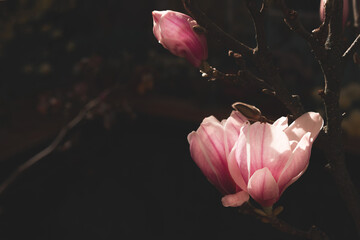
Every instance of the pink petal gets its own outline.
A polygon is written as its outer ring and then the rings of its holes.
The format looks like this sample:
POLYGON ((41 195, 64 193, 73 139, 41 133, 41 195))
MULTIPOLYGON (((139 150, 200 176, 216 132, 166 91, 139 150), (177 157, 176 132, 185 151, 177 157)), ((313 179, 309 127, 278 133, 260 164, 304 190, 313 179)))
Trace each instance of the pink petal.
POLYGON ((228 152, 229 154, 239 136, 240 132, 240 130, 243 125, 247 120, 241 113, 233 110, 230 116, 226 121, 224 124, 225 138, 225 147, 228 155, 228 152))
POLYGON ((303 137, 300 141, 295 148, 284 169, 279 178, 278 183, 281 194, 286 188, 300 177, 306 169, 308 165, 311 152, 311 146, 312 144, 310 138, 312 133, 308 132, 303 137))
POLYGON ((178 12, 167 10, 169 11, 155 11, 155 16, 158 17, 157 13, 162 14, 157 24, 159 27, 155 31, 155 24, 154 27, 154 34, 161 44, 166 48, 172 53, 177 56, 184 57, 191 63, 197 67, 200 66, 202 60, 205 60, 207 57, 207 44, 206 37, 202 34, 198 34, 193 31, 192 27, 196 25, 196 21, 189 16, 178 12))
POLYGON ((246 133, 247 137, 247 143, 248 153, 247 159, 250 155, 250 161, 248 158, 247 161, 251 163, 250 172, 250 176, 256 171, 265 167, 269 169, 276 181, 277 180, 290 155, 291 155, 291 150, 288 138, 280 128, 273 126, 269 124, 265 123, 256 122, 250 126, 248 132, 246 133))
POLYGON ((227 163, 224 145, 224 134, 223 129, 220 123, 213 117, 210 117, 205 119, 196 132, 193 132, 188 135, 188 140, 190 144, 190 149, 191 155, 193 159, 198 166, 211 183, 217 187, 222 193, 234 193, 236 186, 229 173, 227 163))
POLYGON ((279 127, 279 128, 283 130, 287 128, 288 126, 288 118, 286 117, 281 117, 275 121, 272 125, 273 126, 279 127))
MULTIPOLYGON (((246 184, 242 173, 239 162, 241 161, 240 156, 242 156, 241 150, 244 150, 237 147, 234 147, 230 153, 228 157, 228 165, 229 171, 231 176, 235 182, 241 189, 246 190, 247 188, 247 168, 245 168, 246 175, 246 184)), ((238 140, 237 145, 239 145, 239 141, 238 140)), ((243 153, 246 154, 246 153, 247 152, 243 153)), ((245 149, 246 152, 246 147, 245 149)))
POLYGON ((221 200, 224 207, 236 207, 240 206, 245 202, 249 200, 249 195, 248 193, 244 191, 241 191, 234 194, 231 194, 224 196, 221 200))
POLYGON ((159 11, 154 11, 152 12, 153 20, 153 31, 154 35, 159 42, 161 41, 161 38, 159 21, 162 15, 163 14, 159 11))
POLYGON ((247 133, 250 126, 249 124, 243 124, 245 125, 241 128, 239 137, 234 146, 228 157, 228 161, 229 171, 232 177, 238 186, 239 186, 244 190, 246 190, 247 186, 248 178, 249 180, 250 174, 248 169, 247 154, 247 144, 246 133, 247 133))
POLYGON ((323 126, 323 120, 320 114, 318 113, 313 112, 309 112, 304 114, 297 119, 286 129, 284 131, 288 137, 290 141, 294 140, 298 142, 307 132, 311 132, 311 136, 309 140, 314 141, 323 126))
POLYGON ((273 205, 277 200, 279 196, 279 190, 278 185, 276 182, 269 169, 265 167, 265 168, 257 170, 251 177, 249 180, 248 187, 248 192, 253 199, 255 200, 264 207, 268 207, 273 205))

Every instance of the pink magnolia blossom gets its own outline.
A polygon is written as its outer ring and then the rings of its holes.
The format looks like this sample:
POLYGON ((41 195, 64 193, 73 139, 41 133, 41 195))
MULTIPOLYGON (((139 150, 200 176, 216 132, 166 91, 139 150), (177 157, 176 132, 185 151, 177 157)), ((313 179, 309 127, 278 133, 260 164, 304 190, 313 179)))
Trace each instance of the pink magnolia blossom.
POLYGON ((229 172, 238 186, 245 191, 255 200, 264 207, 271 207, 280 197, 286 188, 298 179, 304 172, 308 166, 312 144, 321 129, 323 125, 323 119, 318 113, 308 112, 297 119, 288 127, 287 117, 282 117, 272 124, 257 122, 253 124, 244 124, 240 131, 240 134, 231 151, 228 158, 229 168, 229 172))
POLYGON ((169 10, 165 11, 152 11, 153 21, 153 32, 155 36, 159 42, 161 44, 173 54, 177 56, 186 58, 188 61, 196 67, 200 66, 203 60, 207 59, 208 55, 207 43, 205 35, 196 33, 192 28, 197 25, 196 21, 189 16, 182 13, 169 10))
POLYGON ((224 206, 239 206, 249 199, 249 195, 238 187, 232 178, 229 172, 227 158, 240 133, 240 129, 247 120, 240 112, 233 111, 228 119, 219 122, 215 117, 211 116, 204 119, 199 128, 188 135, 188 141, 190 145, 190 150, 192 158, 207 178, 223 195, 227 195, 227 198, 222 202, 224 206))
MULTIPOLYGON (((344 27, 345 25, 345 24, 348 18, 349 12, 349 4, 348 0, 343 0, 343 17, 342 21, 344 27)), ((320 18, 322 22, 325 20, 325 5, 327 1, 328 0, 321 0, 320 3, 320 18)))

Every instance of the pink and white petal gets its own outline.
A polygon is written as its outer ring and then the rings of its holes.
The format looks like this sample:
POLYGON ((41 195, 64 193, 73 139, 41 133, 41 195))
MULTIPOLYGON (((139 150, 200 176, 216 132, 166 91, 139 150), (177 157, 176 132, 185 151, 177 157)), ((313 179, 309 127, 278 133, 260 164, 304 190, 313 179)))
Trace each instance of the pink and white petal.
POLYGON ((247 136, 248 149, 250 148, 251 163, 250 174, 251 175, 256 171, 265 167, 269 169, 276 181, 277 181, 280 174, 292 152, 290 146, 289 141, 285 133, 279 127, 273 126, 267 123, 257 122, 250 126, 247 136))
POLYGON ((248 201, 249 199, 249 195, 248 193, 244 191, 241 191, 234 194, 231 194, 224 196, 221 200, 224 207, 237 207, 242 205, 243 203, 248 201))
POLYGON ((219 124, 219 126, 223 126, 222 125, 219 121, 218 119, 211 115, 211 116, 204 118, 201 124, 209 124, 207 123, 219 124))
MULTIPOLYGON (((237 185, 239 187, 243 190, 247 191, 247 184, 246 184, 240 168, 239 162, 242 161, 238 158, 240 158, 241 154, 238 148, 233 148, 229 155, 228 160, 228 166, 230 174, 232 178, 237 185)), ((246 172, 246 177, 247 175, 247 170, 246 172)))
POLYGON ((291 150, 293 151, 296 147, 298 145, 298 141, 292 140, 288 143, 290 143, 291 150))
POLYGON ((282 190, 280 192, 280 197, 282 194, 287 188, 288 187, 300 178, 306 170, 309 164, 309 162, 305 167, 298 175, 293 178, 283 187, 282 186, 282 190))
POLYGON ((311 136, 309 140, 314 141, 323 126, 323 119, 319 113, 311 112, 309 112, 304 114, 298 118, 286 129, 284 131, 290 140, 300 141, 300 140, 307 132, 311 132, 311 136))
POLYGON ((246 186, 250 177, 249 163, 250 161, 250 153, 248 150, 249 148, 247 142, 247 133, 251 125, 247 124, 243 124, 245 125, 241 128, 239 137, 234 146, 228 158, 228 161, 230 161, 229 166, 229 171, 232 170, 238 169, 236 173, 229 173, 234 174, 233 179, 238 178, 236 181, 238 181, 237 183, 241 188, 245 190, 242 183, 238 179, 243 179, 246 186))
POLYGON ((288 118, 286 117, 281 117, 275 121, 272 125, 273 126, 279 127, 280 129, 285 130, 288 126, 288 118))
POLYGON ((277 183, 276 182, 269 169, 265 167, 256 171, 251 177, 249 180, 248 187, 248 192, 251 197, 260 204, 264 207, 268 207, 273 205, 278 199, 279 195, 279 188, 277 183))
POLYGON ((191 155, 194 161, 206 177, 222 194, 227 194, 236 192, 236 185, 232 179, 228 170, 227 163, 223 165, 224 156, 217 155, 213 155, 209 150, 209 144, 207 140, 200 137, 201 136, 197 132, 193 132, 188 135, 188 139, 190 144, 190 149, 191 155))
POLYGON ((284 169, 279 178, 278 183, 281 194, 286 188, 288 186, 296 180, 306 169, 308 165, 310 157, 312 144, 311 141, 311 132, 307 132, 302 138, 298 144, 295 148, 287 163, 284 168, 284 169))
POLYGON ((159 23, 160 19, 162 15, 162 12, 158 11, 154 11, 152 12, 153 20, 153 31, 154 35, 158 41, 159 43, 161 40, 161 31, 159 23))
POLYGON ((207 47, 206 40, 205 36, 197 34, 193 30, 190 26, 189 22, 192 21, 190 17, 184 14, 176 12, 171 11, 167 11, 160 20, 161 34, 162 40, 159 42, 172 53, 177 56, 184 57, 189 61, 196 66, 200 65, 201 59, 205 59, 207 56, 207 47))
POLYGON ((225 137, 225 148, 228 154, 230 152, 239 136, 240 132, 240 130, 243 125, 247 120, 242 114, 236 111, 232 111, 231 115, 230 116, 226 121, 224 125, 225 137))
POLYGON ((215 167, 214 165, 210 155, 207 150, 204 146, 204 144, 199 137, 197 132, 193 131, 188 136, 188 140, 190 144, 190 151, 192 158, 197 165, 210 182, 214 185, 220 186, 220 181, 218 177, 219 175, 216 165, 215 167))
POLYGON ((223 127, 215 117, 211 116, 212 117, 205 118, 196 132, 193 132, 188 135, 188 140, 190 144, 190 150, 192 158, 208 179, 215 186, 224 194, 234 193, 236 190, 236 185, 230 175, 228 168, 228 163, 226 157, 224 145, 224 132, 223 127))

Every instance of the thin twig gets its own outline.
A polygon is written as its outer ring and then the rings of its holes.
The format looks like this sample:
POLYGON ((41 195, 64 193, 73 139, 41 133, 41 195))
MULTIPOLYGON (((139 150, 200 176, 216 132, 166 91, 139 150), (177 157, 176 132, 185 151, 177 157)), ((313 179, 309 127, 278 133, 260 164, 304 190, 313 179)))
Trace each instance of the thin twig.
POLYGON ((312 33, 306 30, 299 18, 298 13, 294 10, 287 7, 285 0, 279 0, 278 2, 279 6, 283 13, 284 21, 290 29, 306 40, 309 45, 314 53, 316 58, 319 59, 326 58, 326 51, 322 48, 320 44, 325 42, 326 38, 325 34, 327 34, 327 24, 326 24, 328 17, 325 17, 325 22, 317 29, 312 33), (317 37, 313 36, 316 35, 317 37))
POLYGON ((207 17, 198 7, 197 5, 193 3, 195 1, 189 0, 182 0, 184 6, 187 11, 197 20, 198 24, 205 28, 209 34, 216 38, 216 39, 220 39, 223 41, 224 45, 233 50, 237 52, 239 52, 243 55, 248 57, 252 55, 253 49, 241 42, 234 38, 230 35, 224 31, 207 17))
POLYGON ((311 33, 306 30, 301 22, 298 17, 298 13, 295 10, 288 8, 285 2, 285 0, 279 0, 279 5, 282 11, 284 16, 284 20, 291 30, 297 33, 305 39, 309 41, 312 37, 311 33))
POLYGON ((263 80, 259 78, 249 71, 247 70, 240 70, 235 74, 224 73, 215 68, 208 65, 201 67, 201 72, 203 73, 202 77, 207 78, 211 80, 216 80, 214 79, 221 80, 227 82, 236 83, 245 86, 250 84, 255 86, 261 89, 267 89, 273 91, 272 87, 263 80))
POLYGON ((50 145, 38 153, 21 165, 13 172, 10 175, 0 186, 0 195, 4 193, 4 192, 18 177, 21 174, 35 164, 50 154, 63 142, 64 138, 68 135, 69 131, 75 127, 86 117, 87 113, 99 105, 110 92, 112 90, 105 90, 96 98, 87 103, 84 107, 78 114, 78 115, 62 128, 59 133, 50 145))
POLYGON ((342 58, 346 59, 352 56, 360 47, 360 34, 359 34, 349 47, 342 56, 342 58))
POLYGON ((360 6, 358 4, 358 0, 352 0, 353 13, 354 21, 354 25, 355 29, 359 32, 360 28, 360 16, 359 12, 360 8, 359 8, 360 6))
POLYGON ((326 42, 325 45, 325 49, 333 49, 336 44, 337 46, 339 41, 342 36, 343 28, 342 22, 343 14, 343 1, 335 0, 327 0, 325 7, 326 12, 330 12, 329 29, 328 37, 326 42))
MULTIPOLYGON (((235 39, 225 32, 208 18, 206 16, 195 3, 195 0, 182 0, 185 8, 197 21, 202 26, 206 28, 208 33, 215 36, 223 42, 225 46, 234 51, 239 52, 242 56, 250 58, 255 65, 256 69, 263 80, 275 90, 275 95, 285 106, 295 118, 298 117, 304 113, 303 107, 299 98, 292 96, 284 86, 284 83, 281 77, 278 69, 274 63, 272 54, 267 50, 265 42, 262 40, 262 51, 259 51, 257 48, 253 49, 235 39)), ((264 35, 261 39, 265 39, 265 32, 261 26, 264 26, 264 18, 258 17, 254 23, 260 34, 260 36, 264 35)))
POLYGON ((265 23, 264 19, 265 13, 265 6, 263 2, 260 9, 257 6, 256 1, 252 0, 246 0, 248 9, 252 17, 252 19, 254 23, 255 30, 256 36, 255 34, 257 45, 256 49, 260 52, 264 52, 267 48, 267 43, 265 31, 265 23))

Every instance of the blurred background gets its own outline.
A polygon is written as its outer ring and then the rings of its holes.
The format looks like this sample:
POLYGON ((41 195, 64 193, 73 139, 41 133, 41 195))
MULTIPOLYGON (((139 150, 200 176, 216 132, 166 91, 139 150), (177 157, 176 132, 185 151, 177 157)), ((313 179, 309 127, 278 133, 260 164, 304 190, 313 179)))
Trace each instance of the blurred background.
MULTIPOLYGON (((100 1, 88 0, 6 0, 0 3, 0 183, 6 180, 17 167, 51 144, 61 130, 66 131, 65 136, 49 154, 17 177, 0 196, 0 239, 137 239, 154 237, 158 239, 186 239, 190 238, 211 239, 239 238, 246 239, 293 239, 250 217, 239 215, 236 210, 222 207, 220 194, 205 178, 190 157, 187 134, 197 129, 203 118, 213 115, 220 119, 226 118, 231 111, 231 104, 240 101, 256 105, 267 116, 275 119, 289 112, 275 99, 254 88, 241 88, 222 82, 203 79, 198 71, 183 59, 173 56, 158 43, 152 32, 152 10, 184 10, 180 0, 139 0, 129 1, 107 0, 100 1), (65 126, 77 116, 79 122, 69 129, 65 126)), ((310 166, 302 178, 288 189, 277 204, 286 207, 280 217, 299 228, 307 229, 312 225, 318 226, 333 239, 355 239, 355 229, 350 216, 336 190, 330 176, 324 168, 325 160, 315 144, 312 154, 310 166)), ((307 110, 323 112, 321 100, 316 92, 322 88, 323 77, 320 68, 303 40, 288 30, 277 10, 270 9, 266 24, 270 45, 287 87, 295 94, 299 94, 307 110)), ((360 186, 360 179, 356 171, 360 166, 360 97, 359 66, 351 63, 346 70, 340 105, 346 114, 343 126, 345 147, 350 171, 356 184, 360 186)), ((200 5, 210 18, 244 43, 254 46, 254 33, 250 17, 242 1, 228 0, 221 1, 203 0, 200 5)), ((236 65, 227 55, 227 48, 220 43, 209 38, 209 64, 224 72, 237 72, 236 65)), ((308 31, 319 26, 319 0, 293 1, 287 3, 296 9, 308 31)), ((345 31, 346 41, 354 39, 351 27, 352 17, 351 12, 345 31)))

